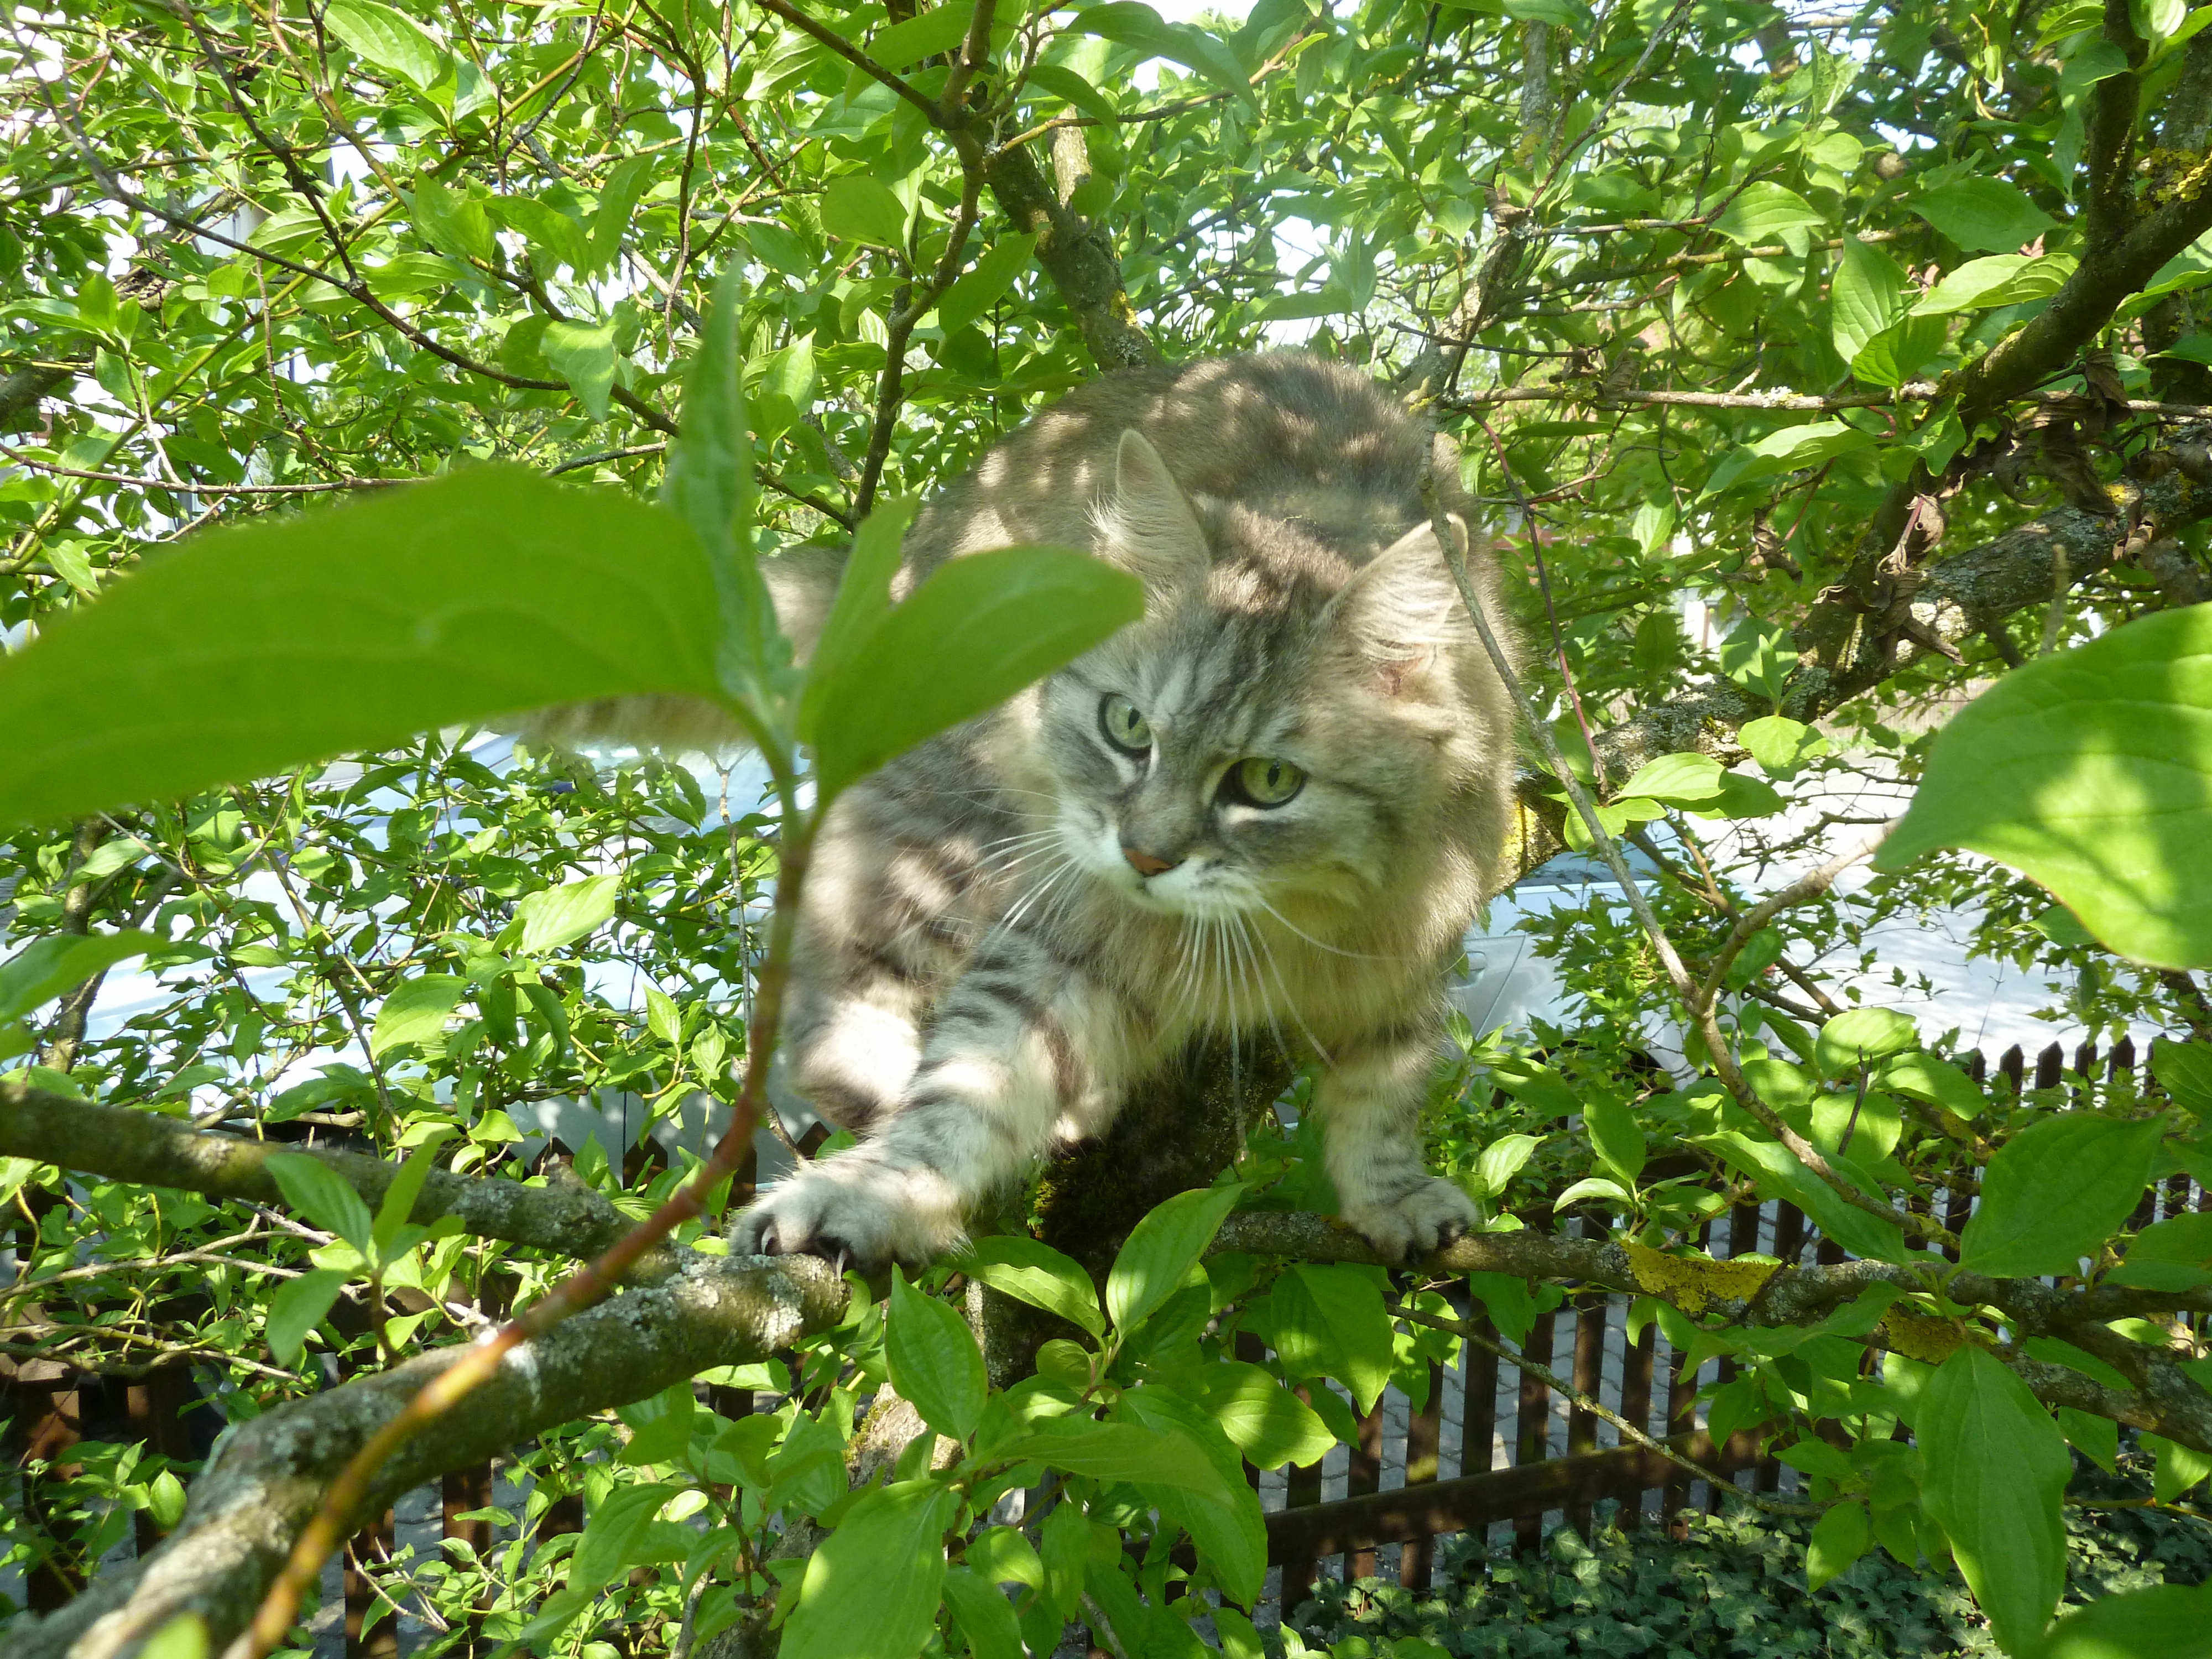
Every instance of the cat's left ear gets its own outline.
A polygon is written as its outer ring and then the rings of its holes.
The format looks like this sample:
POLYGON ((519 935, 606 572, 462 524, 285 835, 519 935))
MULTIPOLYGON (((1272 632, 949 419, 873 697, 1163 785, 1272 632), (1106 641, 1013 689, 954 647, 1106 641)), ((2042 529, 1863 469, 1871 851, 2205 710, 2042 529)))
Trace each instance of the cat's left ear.
MULTIPOLYGON (((1473 634, 1461 596, 1431 525, 1424 524, 1407 532, 1358 570, 1331 601, 1325 615, 1326 624, 1374 665, 1383 690, 1395 696, 1450 647, 1473 634)), ((1445 520, 1462 561, 1468 556, 1468 533, 1463 521, 1453 514, 1445 520)))

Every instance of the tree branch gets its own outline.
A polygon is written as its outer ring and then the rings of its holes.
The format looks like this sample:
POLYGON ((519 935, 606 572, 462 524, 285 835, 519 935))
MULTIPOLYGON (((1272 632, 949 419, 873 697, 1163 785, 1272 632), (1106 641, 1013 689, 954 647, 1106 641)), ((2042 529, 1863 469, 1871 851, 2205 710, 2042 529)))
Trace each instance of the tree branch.
MULTIPOLYGON (((846 1305, 847 1288, 826 1264, 806 1257, 728 1262, 685 1253, 672 1277, 660 1285, 627 1291, 507 1354, 494 1375, 384 1462, 349 1522, 387 1508, 397 1495, 448 1471, 483 1461, 562 1423, 646 1397, 712 1366, 759 1360, 836 1322, 846 1305)), ((67 1607, 9 1637, 14 1659, 118 1659, 177 1615, 196 1612, 207 1624, 211 1651, 221 1652, 243 1631, 334 1478, 358 1449, 400 1413, 423 1388, 472 1351, 468 1345, 436 1350, 392 1369, 291 1403, 230 1430, 194 1487, 179 1529, 152 1554, 105 1576, 67 1607)))
MULTIPOLYGON (((279 1206, 286 1202, 266 1164, 270 1153, 289 1152, 315 1158, 337 1172, 374 1209, 400 1169, 394 1164, 349 1152, 254 1140, 224 1133, 194 1130, 152 1112, 103 1105, 10 1082, 0 1084, 0 1156, 24 1158, 80 1174, 279 1206)), ((410 1218, 426 1224, 448 1214, 459 1218, 464 1231, 580 1258, 597 1255, 627 1233, 633 1224, 601 1195, 583 1188, 538 1188, 497 1177, 467 1178, 439 1170, 429 1175, 410 1218)), ((671 1257, 651 1257, 647 1277, 668 1272, 671 1257)))

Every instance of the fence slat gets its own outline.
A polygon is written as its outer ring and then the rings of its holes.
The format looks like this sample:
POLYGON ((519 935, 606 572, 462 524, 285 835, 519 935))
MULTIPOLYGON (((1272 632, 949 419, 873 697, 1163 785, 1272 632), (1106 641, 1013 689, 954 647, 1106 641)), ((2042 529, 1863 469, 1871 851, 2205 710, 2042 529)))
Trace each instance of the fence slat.
MULTIPOLYGON (((1310 1596, 1316 1575, 1316 1553, 1309 1549, 1301 1553, 1288 1553, 1276 1559, 1271 1552, 1271 1560, 1282 1566, 1279 1603, 1286 1615, 1310 1596)), ((1322 1487, 1322 1463, 1318 1461, 1304 1468, 1287 1468, 1286 1514, 1319 1506, 1322 1487)), ((1300 1398, 1310 1403, 1310 1389, 1302 1387, 1296 1391, 1300 1398)))
MULTIPOLYGON (((1358 1421, 1358 1440, 1350 1450, 1347 1470, 1347 1498, 1376 1493, 1380 1489, 1384 1407, 1382 1397, 1378 1396, 1374 1408, 1358 1421)), ((1373 1576, 1376 1571, 1375 1552, 1370 1548, 1348 1553, 1345 1563, 1345 1578, 1346 1583, 1373 1576)))
MULTIPOLYGON (((1609 1304, 1604 1297, 1585 1297, 1576 1316, 1572 1382, 1577 1393, 1586 1399, 1602 1399, 1604 1338, 1609 1304)), ((1570 1456, 1591 1453, 1598 1449, 1596 1414, 1577 1403, 1569 1412, 1567 1450, 1570 1456)), ((1566 1522, 1579 1534, 1588 1537, 1592 1516, 1588 1502, 1569 1508, 1566 1522)), ((1583 1230, 1587 1236, 1590 1227, 1585 1223, 1583 1230)))
MULTIPOLYGON (((1542 1463, 1548 1459, 1549 1389, 1527 1368, 1517 1368, 1519 1378, 1516 1417, 1515 1467, 1519 1469, 1542 1463)), ((1536 1319, 1522 1347, 1547 1365, 1555 1354, 1555 1311, 1547 1311, 1536 1319)), ((1516 1516, 1516 1548, 1534 1551, 1541 1542, 1541 1510, 1516 1516)))
MULTIPOLYGON (((1411 1416, 1407 1437, 1405 1486, 1408 1488, 1435 1483, 1439 1474, 1438 1464, 1444 1373, 1441 1365, 1432 1361, 1428 1369, 1428 1393, 1423 1409, 1411 1416)), ((1425 1589, 1430 1585, 1433 1553, 1433 1535, 1426 1534, 1403 1541, 1399 1569, 1399 1583, 1411 1589, 1425 1589)))

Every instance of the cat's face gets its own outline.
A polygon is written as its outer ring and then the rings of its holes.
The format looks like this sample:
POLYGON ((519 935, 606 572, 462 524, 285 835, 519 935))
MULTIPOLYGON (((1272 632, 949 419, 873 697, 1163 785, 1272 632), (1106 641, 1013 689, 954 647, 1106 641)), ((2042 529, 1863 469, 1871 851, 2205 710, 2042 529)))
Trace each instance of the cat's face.
MULTIPOLYGON (((1050 781, 1057 848, 1082 874, 1143 908, 1190 917, 1360 906, 1389 890, 1397 872, 1420 861, 1410 843, 1449 787, 1443 754, 1449 670, 1437 642, 1409 643, 1407 617, 1438 615, 1442 566, 1426 530, 1417 531, 1351 580, 1352 563, 1297 527, 1237 513, 1201 527, 1187 502, 1179 525, 1156 499, 1148 546, 1132 552, 1122 520, 1104 523, 1105 552, 1136 568, 1147 583, 1148 617, 1048 683, 1039 710, 1037 751, 1050 781)), ((1152 453, 1123 447, 1120 502, 1162 481, 1131 476, 1152 453)))

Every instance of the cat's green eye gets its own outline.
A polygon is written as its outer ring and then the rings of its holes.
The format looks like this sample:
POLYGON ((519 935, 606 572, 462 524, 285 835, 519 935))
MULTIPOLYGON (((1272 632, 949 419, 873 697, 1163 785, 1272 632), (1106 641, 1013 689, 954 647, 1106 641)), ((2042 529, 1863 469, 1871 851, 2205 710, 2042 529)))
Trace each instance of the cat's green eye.
POLYGON ((1101 701, 1099 718, 1102 732, 1110 744, 1128 754, 1141 756, 1149 752, 1153 741, 1152 729, 1144 714, 1126 697, 1117 694, 1108 694, 1101 701))
POLYGON ((1237 763, 1226 776, 1231 794, 1248 804, 1263 808, 1283 805, 1298 793, 1307 778, 1302 769, 1285 761, 1271 757, 1249 757, 1237 763))

